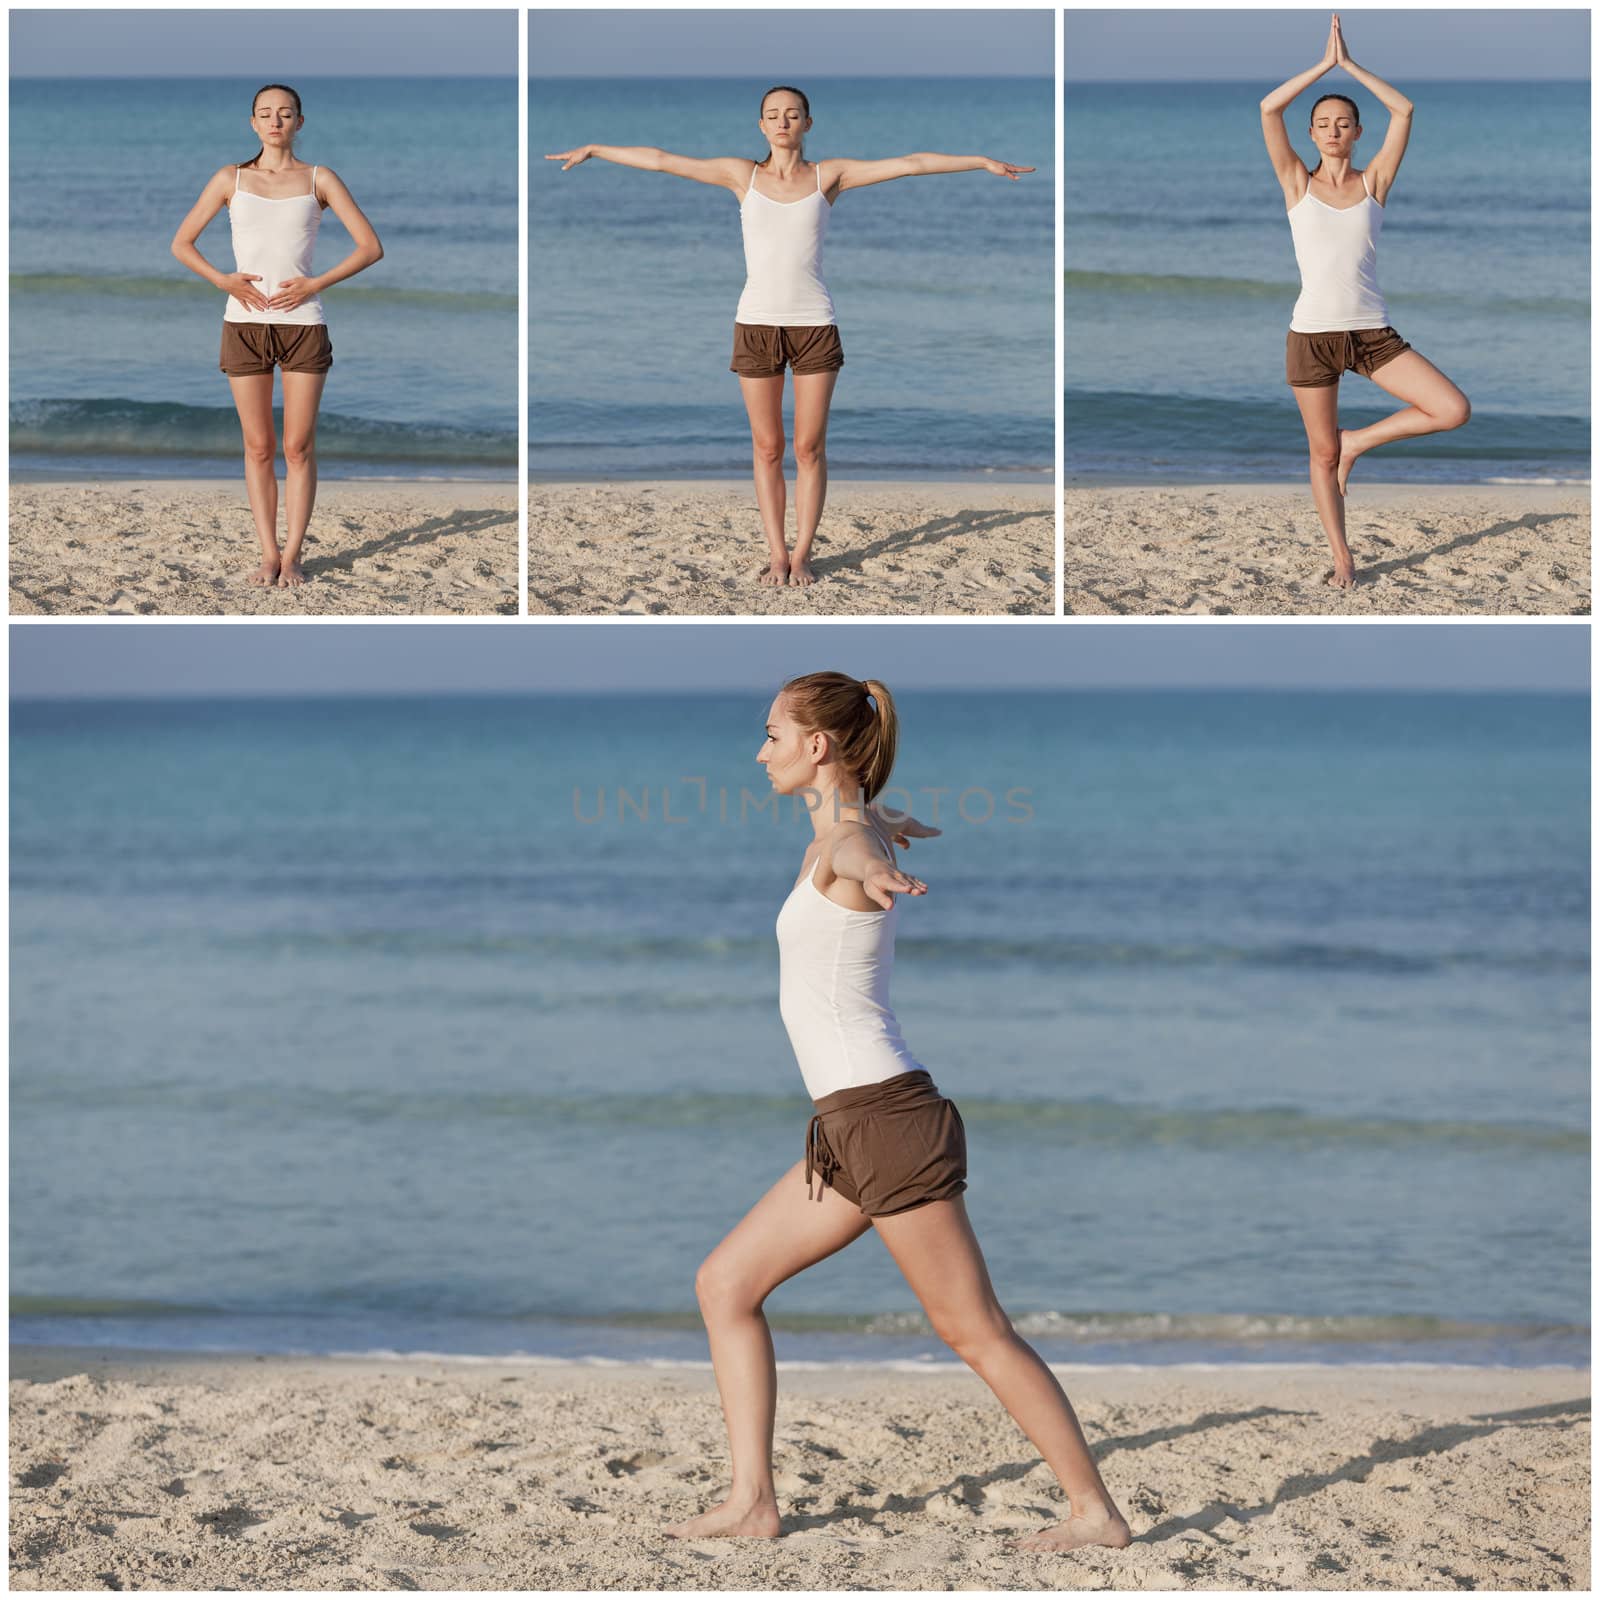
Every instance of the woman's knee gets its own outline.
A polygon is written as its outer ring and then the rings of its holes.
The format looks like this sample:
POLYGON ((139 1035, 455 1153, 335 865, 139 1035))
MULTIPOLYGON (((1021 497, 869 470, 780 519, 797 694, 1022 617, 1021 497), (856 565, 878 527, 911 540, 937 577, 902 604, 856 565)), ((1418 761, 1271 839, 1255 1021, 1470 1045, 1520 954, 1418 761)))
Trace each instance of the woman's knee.
POLYGON ((1467 397, 1459 391, 1455 391, 1452 397, 1435 412, 1441 431, 1450 430, 1464 426, 1471 417, 1471 406, 1467 397))
POLYGON ((1333 440, 1312 440, 1309 444, 1309 458, 1312 470, 1332 471, 1338 467, 1340 456, 1340 446, 1336 435, 1333 440))
POLYGON ((244 455, 247 462, 253 465, 271 465, 275 462, 277 446, 275 436, 270 432, 265 433, 245 433, 243 440, 244 455))
POLYGON ((722 1262, 713 1254, 702 1263, 696 1274, 694 1287, 697 1301, 704 1316, 733 1313, 751 1313, 759 1308, 765 1296, 755 1291, 742 1273, 722 1262))
POLYGON ((285 435, 283 447, 286 464, 291 467, 302 467, 315 460, 315 443, 313 435, 285 435))
POLYGON ((784 459, 786 444, 785 436, 781 432, 774 434, 753 434, 753 449, 756 462, 761 465, 774 467, 782 465, 784 459))
POLYGON ((986 1356, 1016 1341, 1017 1337, 1014 1327, 1002 1312, 965 1317, 947 1322, 942 1319, 935 1320, 935 1332, 953 1352, 970 1365, 981 1366, 986 1356))
POLYGON ((825 442, 822 436, 803 436, 797 433, 794 442, 794 451, 797 466, 803 468, 815 468, 825 462, 825 442))

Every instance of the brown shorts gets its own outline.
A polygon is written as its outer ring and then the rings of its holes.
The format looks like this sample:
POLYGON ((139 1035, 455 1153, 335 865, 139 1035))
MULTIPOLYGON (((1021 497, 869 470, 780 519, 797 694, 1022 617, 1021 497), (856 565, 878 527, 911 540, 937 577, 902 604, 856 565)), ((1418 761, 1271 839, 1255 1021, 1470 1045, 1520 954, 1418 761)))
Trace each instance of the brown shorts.
POLYGON ((333 364, 332 344, 326 325, 280 324, 261 324, 224 321, 221 344, 220 370, 229 376, 270 375, 277 364, 286 372, 326 373, 333 364))
POLYGON ((873 1084, 842 1090, 819 1099, 807 1133, 806 1174, 809 1197, 813 1167, 820 1178, 816 1199, 822 1199, 822 1186, 829 1186, 869 1217, 889 1215, 955 1196, 967 1188, 965 1128, 955 1104, 939 1094, 928 1071, 919 1069, 873 1084))
POLYGON ((1286 378, 1291 386, 1325 386, 1337 384, 1343 372, 1349 370, 1370 378, 1372 373, 1412 347, 1390 325, 1381 328, 1322 333, 1288 332, 1286 352, 1286 378))
POLYGON ((844 364, 841 340, 836 325, 788 327, 736 323, 730 371, 742 376, 763 377, 782 375, 786 362, 796 375, 836 371, 844 364))

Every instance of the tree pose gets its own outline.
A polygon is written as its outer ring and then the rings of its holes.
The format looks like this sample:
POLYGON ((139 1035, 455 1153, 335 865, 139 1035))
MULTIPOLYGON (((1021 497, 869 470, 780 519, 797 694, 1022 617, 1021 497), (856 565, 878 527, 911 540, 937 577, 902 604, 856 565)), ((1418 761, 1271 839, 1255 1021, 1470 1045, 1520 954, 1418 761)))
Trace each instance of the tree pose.
POLYGON ((725 188, 739 200, 748 279, 736 311, 731 369, 739 378, 751 430, 756 498, 769 548, 770 565, 759 581, 773 585, 808 585, 815 580, 808 558, 827 495, 826 432, 832 394, 844 358, 833 303, 822 277, 822 248, 832 207, 845 192, 903 177, 982 170, 1013 180, 1034 170, 985 157, 923 153, 881 160, 828 159, 813 163, 804 158, 804 135, 813 127, 807 96, 795 87, 779 86, 762 96, 758 124, 770 151, 761 161, 733 157, 696 159, 653 148, 589 144, 545 157, 569 170, 592 157, 725 188), (797 538, 791 555, 785 537, 783 389, 785 365, 793 373, 797 538))
POLYGON ((308 165, 294 157, 294 141, 304 124, 299 94, 285 85, 267 85, 254 96, 250 126, 262 144, 254 158, 218 169, 180 226, 171 246, 174 257, 227 295, 219 366, 228 379, 242 428, 247 493, 263 556, 251 583, 289 587, 306 581, 299 559, 316 495, 315 427, 321 396, 334 357, 319 292, 381 260, 384 251, 372 226, 332 168, 308 165), (311 276, 312 255, 323 209, 330 207, 355 241, 355 249, 329 272, 311 276), (287 538, 280 552, 277 536, 276 440, 272 407, 274 366, 282 368, 283 432, 287 498, 287 538), (199 235, 224 206, 228 209, 236 270, 228 274, 212 266, 196 247, 199 235))
POLYGON ((940 1337, 984 1379, 1059 1478, 1070 1502, 1070 1516, 1021 1540, 1014 1548, 1065 1551, 1088 1545, 1127 1546, 1132 1534, 1104 1484, 1070 1403, 1048 1367, 1018 1335, 998 1301, 965 1209, 966 1143, 960 1115, 909 1051, 889 1002, 898 899, 926 894, 926 883, 897 869, 892 847, 935 832, 907 818, 892 822, 871 806, 891 774, 898 739, 895 706, 883 683, 823 671, 788 681, 770 708, 759 759, 777 795, 806 795, 814 835, 779 917, 780 1010, 814 1107, 804 1154, 703 1262, 695 1280, 730 1441, 733 1482, 725 1502, 667 1531, 676 1537, 777 1537, 781 1530, 771 1464, 776 1396, 775 1349, 761 1305, 778 1285, 876 1228, 940 1337))
POLYGON ((1335 559, 1329 584, 1345 589, 1355 582, 1353 561, 1345 537, 1344 499, 1351 470, 1359 456, 1389 441, 1458 428, 1471 416, 1467 397, 1395 331, 1376 281, 1375 260, 1386 200, 1410 138, 1413 102, 1350 58, 1336 13, 1322 61, 1279 86, 1261 101, 1262 128, 1268 152, 1284 193, 1302 285, 1287 336, 1286 375, 1299 405, 1309 445, 1311 489, 1335 559), (1304 90, 1337 65, 1374 94, 1390 113, 1384 144, 1364 170, 1353 167, 1354 149, 1363 131, 1356 102, 1341 94, 1325 94, 1312 107, 1309 132, 1322 158, 1309 172, 1289 141, 1282 112, 1304 90), (1346 370, 1358 372, 1406 404, 1401 409, 1364 429, 1339 429, 1338 386, 1346 370))

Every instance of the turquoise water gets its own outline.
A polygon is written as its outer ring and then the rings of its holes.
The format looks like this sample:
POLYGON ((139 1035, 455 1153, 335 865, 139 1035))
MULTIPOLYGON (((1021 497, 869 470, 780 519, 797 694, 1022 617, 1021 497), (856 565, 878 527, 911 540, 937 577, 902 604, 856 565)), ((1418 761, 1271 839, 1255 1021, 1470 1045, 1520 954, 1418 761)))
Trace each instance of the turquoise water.
MULTIPOLYGON (((1052 79, 814 79, 802 84, 813 106, 807 156, 885 157, 922 149, 984 154, 1039 168, 1016 183, 975 172, 895 181, 843 195, 830 215, 824 269, 839 321, 846 362, 830 410, 829 470, 845 474, 1049 472, 1054 453, 1054 113, 1052 79)), ((735 79, 534 79, 530 85, 530 471, 536 474, 748 475, 750 434, 731 361, 733 313, 745 278, 737 200, 724 190, 593 160, 565 173, 542 157, 586 142, 657 146, 696 156, 763 154, 755 117, 766 83, 735 79)), ((538 13, 530 20, 530 54, 537 56, 538 13)))
MULTIPOLYGON (((12 718, 11 1280, 14 1339, 182 1347, 704 1358, 691 1281, 704 1253, 801 1153, 809 1107, 777 1015, 773 924, 810 830, 772 809, 754 759, 767 698, 718 696, 17 704, 12 718)), ((972 1148, 968 1204, 1004 1303, 1051 1360, 1436 1360, 1586 1363, 1589 1307, 1588 708, 1582 696, 906 693, 900 782, 947 833, 913 852, 933 892, 903 910, 895 1002, 910 1046, 962 1109, 972 1148)), ((871 1237, 780 1289, 769 1303, 783 1359, 945 1359, 893 1264, 871 1237)))
MULTIPOLYGON (((1068 84, 1065 94, 1066 460, 1069 477, 1166 481, 1301 478, 1305 471, 1304 432, 1283 376, 1284 341, 1299 282, 1282 194, 1264 152, 1258 108, 1266 83, 1068 84)), ((1360 469, 1376 481, 1588 480, 1589 472, 1589 84, 1426 82, 1404 86, 1416 104, 1413 136, 1387 207, 1379 251, 1379 279, 1397 329, 1470 395, 1475 415, 1463 430, 1384 447, 1360 469)), ((1302 95, 1284 116, 1301 156, 1317 159, 1304 133, 1315 98, 1331 89, 1353 90, 1364 121, 1358 165, 1380 147, 1388 118, 1372 96, 1336 72, 1302 95)), ((1359 426, 1395 408, 1369 381, 1347 374, 1340 391, 1342 421, 1359 426)))
MULTIPOLYGON (((170 257, 170 239, 213 171, 256 152, 245 125, 256 79, 11 80, 11 458, 13 467, 36 470, 234 476, 241 470, 238 422, 218 359, 223 297, 170 257), (124 145, 130 115, 140 128, 138 173, 107 155, 124 145)), ((318 420, 319 465, 325 476, 507 476, 517 460, 517 110, 515 77, 500 79, 296 79, 307 119, 296 154, 337 170, 385 243, 385 260, 324 294, 336 359, 318 420), (425 108, 427 140, 396 140, 399 104, 425 108)), ((326 270, 352 248, 334 213, 325 210, 313 265, 326 270)), ((214 264, 232 269, 226 212, 203 232, 198 247, 214 264)))

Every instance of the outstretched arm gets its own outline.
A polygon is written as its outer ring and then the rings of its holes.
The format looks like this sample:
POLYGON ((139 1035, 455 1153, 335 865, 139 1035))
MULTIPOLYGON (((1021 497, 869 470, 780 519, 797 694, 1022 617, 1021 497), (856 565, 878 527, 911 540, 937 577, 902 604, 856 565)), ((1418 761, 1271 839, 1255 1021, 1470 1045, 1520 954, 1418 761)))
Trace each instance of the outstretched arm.
POLYGON ((927 894, 927 887, 922 881, 908 876, 893 866, 881 837, 872 825, 845 823, 835 836, 829 861, 836 876, 860 882, 867 897, 886 909, 892 908, 894 895, 898 893, 917 895, 927 894))
POLYGON ((746 158, 721 158, 699 159, 679 155, 653 147, 618 147, 588 143, 563 153, 548 155, 544 159, 563 162, 562 171, 567 171, 588 159, 595 158, 641 170, 658 172, 729 189, 740 195, 749 182, 753 162, 746 158))
POLYGON ((844 191, 904 177, 983 170, 1015 181, 1023 174, 1036 169, 977 155, 965 156, 923 152, 900 157, 873 161, 842 159, 823 161, 822 189, 844 191))
POLYGON ((1292 207, 1303 197, 1309 173, 1291 143, 1283 122, 1283 112, 1307 88, 1328 72, 1337 63, 1338 43, 1338 20, 1335 14, 1322 60, 1283 83, 1260 101, 1263 135, 1274 170, 1283 188, 1287 204, 1292 207))
POLYGON ((1366 168, 1374 196, 1380 204, 1384 203, 1408 144, 1414 107, 1411 101, 1375 74, 1356 64, 1349 56, 1336 14, 1335 31, 1338 54, 1337 64, 1379 99, 1389 112, 1390 120, 1382 147, 1366 168))

